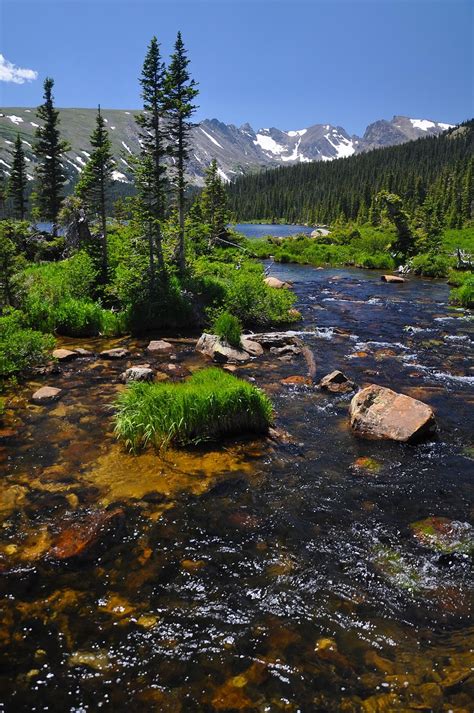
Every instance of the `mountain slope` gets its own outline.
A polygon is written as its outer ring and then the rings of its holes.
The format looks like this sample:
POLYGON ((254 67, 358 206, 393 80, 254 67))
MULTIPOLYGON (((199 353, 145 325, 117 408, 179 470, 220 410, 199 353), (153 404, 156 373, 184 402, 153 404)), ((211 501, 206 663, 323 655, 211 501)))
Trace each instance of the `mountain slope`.
MULTIPOLYGON (((333 160, 383 146, 402 143, 427 135, 435 135, 450 127, 447 124, 396 116, 390 121, 382 120, 368 126, 363 137, 350 136, 342 127, 325 124, 319 124, 298 130, 285 131, 275 128, 266 128, 256 131, 248 124, 238 127, 220 122, 216 119, 205 120, 193 128, 188 177, 193 184, 202 186, 205 169, 213 158, 217 158, 222 178, 226 181, 232 181, 238 176, 254 172, 264 167, 333 160)), ((37 121, 34 108, 5 108, 0 111, 0 167, 8 172, 12 159, 11 153, 17 131, 23 139, 28 166, 29 179, 33 178, 34 155, 32 148, 37 121)), ((103 109, 102 114, 109 130, 116 166, 113 180, 126 184, 132 178, 128 158, 140 150, 133 110, 115 110, 103 109)), ((65 159, 65 166, 71 179, 75 180, 86 162, 90 149, 89 138, 95 122, 95 109, 60 109, 62 135, 72 146, 65 159)))

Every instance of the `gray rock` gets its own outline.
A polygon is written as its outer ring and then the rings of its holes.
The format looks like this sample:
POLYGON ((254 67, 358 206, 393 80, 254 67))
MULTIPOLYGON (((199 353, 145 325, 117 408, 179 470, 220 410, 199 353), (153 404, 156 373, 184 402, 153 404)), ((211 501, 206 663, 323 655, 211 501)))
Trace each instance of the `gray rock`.
POLYGON ((127 383, 141 381, 152 381, 153 379, 154 373, 152 369, 143 365, 138 365, 132 367, 128 369, 120 375, 120 379, 123 383, 127 383))
POLYGON ((32 395, 32 399, 34 402, 39 404, 46 403, 58 400, 62 396, 63 390, 55 387, 48 386, 44 386, 39 389, 32 395))
POLYGON ((174 350, 174 348, 172 344, 164 340, 156 340, 150 342, 146 349, 147 352, 153 354, 168 353, 174 350))
POLYGON ((129 349, 121 348, 113 348, 113 349, 101 351, 100 356, 106 359, 121 359, 126 357, 130 355, 129 349))

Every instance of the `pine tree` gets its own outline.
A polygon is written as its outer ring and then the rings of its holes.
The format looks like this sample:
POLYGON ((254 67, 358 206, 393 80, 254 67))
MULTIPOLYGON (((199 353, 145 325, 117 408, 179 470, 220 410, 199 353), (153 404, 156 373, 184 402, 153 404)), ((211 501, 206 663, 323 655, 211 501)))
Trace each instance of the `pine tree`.
POLYGON ((462 219, 469 222, 474 216, 474 159, 471 157, 469 161, 462 186, 461 203, 461 209, 462 219))
POLYGON ((11 173, 8 185, 8 192, 13 200, 16 216, 21 220, 25 218, 27 200, 26 198, 27 180, 25 156, 21 139, 20 134, 17 134, 14 147, 11 173))
POLYGON ((6 217, 6 203, 8 192, 8 184, 6 179, 6 175, 3 169, 0 166, 0 219, 6 217))
POLYGON ((226 235, 226 228, 229 218, 227 194, 223 183, 219 175, 217 161, 214 159, 206 170, 205 183, 201 196, 201 209, 204 222, 207 223, 210 229, 210 236, 209 240, 211 245, 215 244, 218 239, 226 235))
POLYGON ((34 148, 38 162, 36 167, 38 208, 43 218, 53 223, 53 233, 56 234, 56 221, 63 198, 63 188, 66 181, 66 177, 61 162, 61 158, 64 152, 68 150, 69 145, 60 139, 59 124, 59 111, 54 107, 52 91, 54 84, 53 78, 46 78, 44 82, 44 103, 38 107, 37 116, 44 124, 36 129, 36 141, 34 148))
POLYGON ((188 70, 189 63, 180 32, 178 32, 175 46, 165 80, 166 96, 165 105, 168 119, 169 139, 169 153, 175 160, 176 188, 179 228, 177 260, 180 272, 185 272, 185 260, 184 199, 186 186, 185 167, 189 152, 189 137, 192 126, 189 121, 196 108, 193 101, 198 94, 196 82, 190 78, 188 70))
POLYGON ((155 282, 155 255, 162 276, 165 270, 162 246, 161 231, 161 222, 164 218, 166 189, 166 169, 163 161, 166 151, 164 140, 164 131, 163 120, 165 93, 165 66, 161 59, 157 38, 153 36, 144 61, 140 82, 142 89, 143 113, 135 117, 138 125, 141 150, 140 155, 132 162, 137 187, 143 210, 148 237, 149 257, 150 288, 153 289, 155 282))
POLYGON ((87 211, 90 215, 99 217, 102 231, 102 278, 106 278, 108 266, 107 231, 107 217, 106 213, 108 193, 110 185, 114 163, 111 151, 111 144, 99 106, 96 121, 96 127, 90 137, 90 142, 93 149, 76 187, 76 193, 84 202, 87 211))

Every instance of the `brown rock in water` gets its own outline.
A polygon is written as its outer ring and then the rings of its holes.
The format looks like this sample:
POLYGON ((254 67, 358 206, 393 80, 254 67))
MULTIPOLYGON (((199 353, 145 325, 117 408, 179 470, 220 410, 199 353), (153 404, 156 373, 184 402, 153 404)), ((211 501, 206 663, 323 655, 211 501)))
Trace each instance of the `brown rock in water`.
POLYGON ((305 385, 310 386, 312 385, 312 381, 310 378, 300 375, 292 375, 281 380, 281 384, 286 386, 299 385, 305 385))
POLYGON ((350 412, 351 426, 355 434, 365 438, 378 439, 386 439, 404 442, 412 442, 417 441, 434 433, 436 426, 434 415, 432 409, 422 402, 405 395, 397 393, 387 388, 372 384, 358 392, 353 398, 350 405, 350 412))
POLYGON ((334 393, 348 393, 355 389, 355 384, 346 377, 341 371, 335 370, 321 379, 319 386, 324 390, 334 393))
POLYGON ((59 361, 63 362, 72 360, 78 357, 78 353, 72 350, 61 348, 53 350, 52 354, 53 358, 57 359, 59 361))
POLYGON ((130 355, 129 349, 121 348, 112 348, 114 349, 107 350, 100 352, 100 357, 107 359, 121 359, 126 357, 130 355))
POLYGON ((93 352, 84 348, 79 347, 74 350, 80 357, 88 357, 93 356, 93 352))
POLYGON ((264 283, 268 286, 271 287, 278 289, 288 289, 292 286, 288 283, 283 281, 275 277, 269 276, 264 279, 264 283))
POLYGON ((79 519, 73 520, 62 529, 48 553, 47 558, 62 561, 66 561, 91 555, 101 540, 107 535, 115 534, 122 523, 124 518, 124 512, 120 507, 112 510, 98 511, 89 513, 79 519))
POLYGON ((47 386, 43 386, 32 395, 32 399, 35 403, 39 403, 39 404, 51 402, 58 400, 62 396, 63 390, 58 388, 47 386))
POLYGON ((150 341, 146 349, 147 352, 151 354, 159 354, 168 353, 174 350, 174 348, 172 344, 164 340, 156 340, 154 341, 150 341))
POLYGON ((397 275, 382 275, 381 278, 382 281, 388 283, 398 283, 400 284, 405 282, 404 278, 397 275))

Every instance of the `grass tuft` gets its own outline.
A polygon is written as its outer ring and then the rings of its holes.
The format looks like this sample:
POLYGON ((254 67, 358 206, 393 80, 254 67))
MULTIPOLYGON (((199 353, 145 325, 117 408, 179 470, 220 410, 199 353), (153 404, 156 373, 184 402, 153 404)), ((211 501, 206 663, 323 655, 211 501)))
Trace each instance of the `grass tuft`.
POLYGON ((185 381, 178 383, 137 383, 130 385, 126 391, 118 397, 115 421, 115 433, 129 451, 136 452, 150 445, 161 450, 171 444, 182 446, 190 445, 231 435, 250 433, 265 433, 273 421, 273 407, 268 397, 256 387, 216 367, 212 367, 197 372, 185 381))
POLYGON ((227 312, 222 312, 216 319, 214 322, 212 331, 222 340, 226 341, 231 347, 240 348, 241 344, 241 324, 238 318, 227 312))

